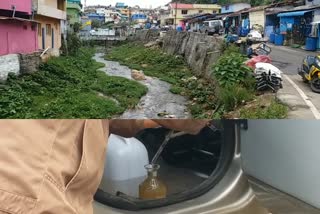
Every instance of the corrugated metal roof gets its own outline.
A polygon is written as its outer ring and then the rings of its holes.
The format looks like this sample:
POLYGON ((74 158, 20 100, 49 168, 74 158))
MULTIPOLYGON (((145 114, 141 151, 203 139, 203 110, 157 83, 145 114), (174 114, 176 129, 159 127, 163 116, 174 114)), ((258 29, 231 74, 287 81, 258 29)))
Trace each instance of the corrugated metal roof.
POLYGON ((298 16, 302 16, 306 13, 313 11, 311 10, 308 10, 304 11, 295 11, 291 12, 281 13, 276 16, 280 17, 291 17, 298 16))

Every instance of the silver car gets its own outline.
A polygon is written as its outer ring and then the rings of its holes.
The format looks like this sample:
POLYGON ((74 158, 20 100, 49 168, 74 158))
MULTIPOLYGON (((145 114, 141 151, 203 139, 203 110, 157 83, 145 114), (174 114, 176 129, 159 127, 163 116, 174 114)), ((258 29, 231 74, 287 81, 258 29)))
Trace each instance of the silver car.
POLYGON ((200 28, 200 32, 202 33, 206 33, 208 35, 212 35, 217 34, 222 35, 224 31, 223 26, 223 21, 219 20, 213 20, 209 21, 204 21, 204 23, 202 27, 200 28))
MULTIPOLYGON (((159 172, 161 180, 167 185, 168 191, 167 198, 154 200, 142 200, 120 193, 116 194, 112 194, 103 189, 99 189, 95 196, 94 209, 94 214, 124 214, 139 213, 158 214, 162 213, 179 214, 195 214, 199 213, 208 214, 268 214, 268 210, 258 202, 253 191, 250 186, 247 177, 242 170, 241 163, 240 140, 239 135, 241 128, 246 128, 246 121, 237 120, 237 121, 227 120, 229 121, 220 121, 214 126, 204 128, 197 136, 185 135, 171 139, 162 153, 160 163, 161 167, 159 172)), ((168 130, 160 128, 155 129, 148 129, 138 134, 137 139, 144 143, 151 158, 155 154, 162 142, 168 130)))

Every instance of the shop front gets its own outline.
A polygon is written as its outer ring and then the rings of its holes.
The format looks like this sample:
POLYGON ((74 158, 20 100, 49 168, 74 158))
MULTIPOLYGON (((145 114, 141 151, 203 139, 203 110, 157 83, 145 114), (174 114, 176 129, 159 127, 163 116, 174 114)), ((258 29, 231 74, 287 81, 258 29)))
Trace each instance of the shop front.
POLYGON ((294 45, 298 45, 300 46, 305 45, 307 37, 312 37, 312 31, 313 11, 311 10, 306 10, 304 11, 296 11, 281 13, 276 16, 280 18, 279 32, 281 36, 282 34, 283 40, 283 45, 287 45, 291 46, 294 45))

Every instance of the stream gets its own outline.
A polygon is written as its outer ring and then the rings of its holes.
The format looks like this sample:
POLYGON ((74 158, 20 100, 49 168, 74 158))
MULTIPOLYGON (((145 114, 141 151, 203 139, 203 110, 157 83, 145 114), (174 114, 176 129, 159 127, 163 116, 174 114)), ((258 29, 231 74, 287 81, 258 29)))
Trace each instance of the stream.
MULTIPOLYGON (((133 109, 129 109, 124 112, 119 118, 126 119, 166 118, 157 114, 161 114, 165 112, 166 117, 173 118, 190 118, 191 116, 187 109, 188 100, 184 97, 180 95, 172 94, 169 90, 171 86, 169 83, 159 80, 158 78, 146 76, 146 80, 138 81, 146 86, 147 86, 148 90, 147 94, 141 98, 137 106, 133 109)), ((107 74, 113 76, 120 76, 129 79, 133 80, 131 76, 131 69, 126 66, 122 66, 119 62, 109 61, 104 59, 104 53, 96 53, 93 59, 97 61, 105 64, 105 67, 98 69, 105 72, 107 74)))

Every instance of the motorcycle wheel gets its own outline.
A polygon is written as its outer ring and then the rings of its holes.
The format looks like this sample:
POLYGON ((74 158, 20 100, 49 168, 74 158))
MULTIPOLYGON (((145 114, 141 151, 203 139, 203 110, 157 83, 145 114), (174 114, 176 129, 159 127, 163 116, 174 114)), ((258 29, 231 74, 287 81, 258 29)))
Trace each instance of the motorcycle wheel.
POLYGON ((320 79, 317 74, 315 75, 314 75, 310 83, 310 86, 312 90, 313 91, 317 93, 320 93, 320 79))

